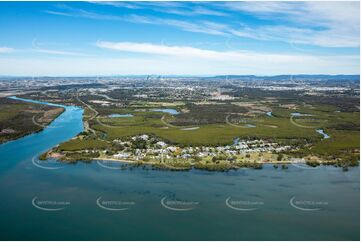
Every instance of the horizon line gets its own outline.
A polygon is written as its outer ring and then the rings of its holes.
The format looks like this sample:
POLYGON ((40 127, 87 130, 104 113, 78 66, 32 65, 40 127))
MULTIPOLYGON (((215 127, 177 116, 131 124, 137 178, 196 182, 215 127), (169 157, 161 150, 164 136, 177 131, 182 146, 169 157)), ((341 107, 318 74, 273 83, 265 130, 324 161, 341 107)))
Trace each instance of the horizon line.
POLYGON ((205 77, 236 76, 243 76, 264 77, 289 76, 360 76, 361 74, 342 74, 344 73, 336 74, 321 74, 323 73, 315 74, 304 74, 301 73, 297 74, 282 74, 268 75, 246 74, 230 74, 208 75, 197 75, 177 74, 173 74, 175 75, 169 74, 164 75, 160 74, 120 74, 98 75, 67 75, 61 76, 63 75, 0 75, 0 78, 7 77, 62 77, 99 77, 149 77, 153 76, 162 77, 205 77))

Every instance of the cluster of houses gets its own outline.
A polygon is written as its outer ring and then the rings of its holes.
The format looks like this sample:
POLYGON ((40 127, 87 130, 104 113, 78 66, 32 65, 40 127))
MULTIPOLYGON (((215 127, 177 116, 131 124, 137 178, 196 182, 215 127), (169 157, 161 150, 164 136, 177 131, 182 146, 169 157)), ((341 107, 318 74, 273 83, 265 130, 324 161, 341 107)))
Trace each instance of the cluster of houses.
POLYGON ((181 158, 186 159, 194 157, 212 157, 220 155, 233 156, 255 152, 282 152, 291 149, 291 146, 282 146, 274 142, 269 142, 262 140, 243 140, 235 139, 233 145, 209 147, 211 146, 183 147, 183 148, 173 145, 168 144, 163 141, 161 141, 157 138, 146 135, 139 135, 126 140, 114 140, 113 142, 125 148, 113 155, 113 158, 120 159, 127 159, 129 158, 139 160, 146 158, 160 159, 165 158, 181 158), (136 148, 133 142, 138 142, 141 141, 146 145, 142 148, 136 148))

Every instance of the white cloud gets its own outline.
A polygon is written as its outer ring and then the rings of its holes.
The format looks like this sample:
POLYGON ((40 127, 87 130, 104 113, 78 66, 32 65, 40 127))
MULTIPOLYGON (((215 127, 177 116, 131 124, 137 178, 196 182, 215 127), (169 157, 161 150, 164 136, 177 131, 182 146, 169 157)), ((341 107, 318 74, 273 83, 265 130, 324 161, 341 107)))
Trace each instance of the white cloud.
POLYGON ((330 29, 319 31, 314 31, 316 30, 306 28, 290 27, 279 25, 273 26, 264 26, 252 28, 248 27, 243 27, 238 30, 231 30, 232 34, 236 36, 250 38, 259 40, 274 41, 279 41, 291 43, 304 44, 308 44, 325 47, 359 47, 359 36, 353 33, 351 34, 344 33, 344 30, 340 30, 330 29))
POLYGON ((48 14, 55 15, 70 17, 80 18, 84 18, 98 20, 108 20, 123 21, 127 20, 125 18, 118 16, 115 15, 101 14, 94 12, 88 11, 81 9, 77 9, 66 6, 62 7, 66 10, 59 11, 45 10, 47 11, 43 11, 48 14))
POLYGON ((293 56, 285 56, 279 57, 274 55, 262 54, 249 54, 241 58, 230 60, 220 61, 211 59, 173 56, 157 56, 130 58, 131 57, 108 58, 82 58, 74 57, 68 58, 62 57, 36 58, 32 57, 26 58, 20 58, 0 57, 0 73, 4 75, 39 75, 62 76, 66 75, 70 76, 95 75, 132 75, 149 74, 172 75, 220 75, 243 74, 266 75, 289 74, 341 74, 357 74, 359 70, 358 57, 350 56, 340 56, 336 58, 331 57, 293 56))
POLYGON ((88 56, 88 55, 81 53, 70 51, 59 50, 49 49, 44 48, 39 46, 39 45, 36 40, 37 39, 33 39, 32 44, 33 49, 32 50, 37 52, 42 53, 54 55, 58 55, 73 56, 88 56))
POLYGON ((227 52, 223 52, 225 53, 213 51, 184 46, 176 46, 156 45, 148 43, 117 42, 119 43, 102 41, 98 41, 95 45, 101 48, 109 49, 126 52, 141 53, 145 54, 164 55, 168 56, 191 57, 212 59, 216 59, 230 57, 235 53, 227 52))
POLYGON ((259 1, 249 2, 244 1, 240 2, 226 2, 218 4, 217 3, 218 6, 227 8, 234 11, 239 11, 248 12, 265 16, 269 16, 272 14, 296 14, 300 13, 300 8, 302 5, 302 3, 292 2, 285 2, 281 1, 277 2, 263 1, 259 1))
POLYGON ((143 2, 139 1, 129 2, 121 2, 117 1, 115 2, 109 1, 111 2, 105 1, 96 1, 91 3, 103 5, 107 5, 120 8, 126 8, 134 10, 141 9, 145 9, 163 13, 170 14, 185 16, 205 15, 214 16, 227 16, 228 14, 222 11, 219 11, 205 7, 199 5, 197 2, 187 3, 173 1, 151 2, 153 1, 143 2))
POLYGON ((73 17, 73 15, 69 13, 57 11, 46 10, 45 12, 44 10, 45 13, 53 15, 65 16, 69 17, 73 17))
POLYGON ((1 47, 0 45, 0 53, 7 53, 15 51, 14 50, 13 48, 7 47, 1 47))
POLYGON ((227 2, 222 6, 235 11, 240 11, 247 12, 254 16, 268 20, 282 20, 283 25, 265 25, 252 28, 252 30, 245 28, 233 31, 236 35, 265 40, 276 40, 294 43, 309 44, 326 47, 359 47, 360 21, 359 2, 325 2, 309 1, 307 2, 227 2))
POLYGON ((240 51, 219 51, 202 49, 186 46, 176 46, 158 45, 147 43, 119 42, 114 42, 98 41, 95 46, 110 50, 118 51, 123 58, 120 60, 125 62, 129 61, 123 69, 118 66, 118 70, 124 74, 137 74, 132 72, 133 64, 140 74, 154 73, 165 74, 195 74, 200 75, 223 74, 260 74, 267 75, 287 73, 314 73, 328 73, 332 74, 343 73, 358 73, 359 67, 359 57, 350 55, 336 56, 306 55, 279 54, 258 52, 240 51), (132 59, 127 53, 134 53, 143 54, 142 56, 132 59), (125 70, 133 73, 124 73, 125 70), (138 64, 136 60, 139 60, 138 64))
MULTIPOLYGON (((52 11, 47 11, 48 14, 103 20, 124 21, 133 23, 159 25, 175 27, 184 31, 213 35, 226 36, 232 36, 267 41, 279 41, 289 43, 305 44, 326 47, 359 47, 359 3, 355 2, 221 2, 212 5, 227 9, 230 11, 240 11, 247 12, 256 17, 273 20, 278 20, 279 25, 263 25, 249 26, 244 23, 235 21, 230 17, 225 21, 219 22, 196 19, 191 21, 168 18, 153 17, 136 15, 136 14, 123 16, 102 14, 97 13, 65 6, 66 12, 52 11)), ((110 2, 100 4, 111 4, 115 6, 127 6, 127 8, 144 8, 144 4, 151 6, 157 6, 161 3, 154 2, 150 3, 110 2)), ((191 11, 212 11, 214 10, 199 6, 191 11)), ((179 5, 179 2, 172 2, 168 12, 180 10, 175 10, 173 4, 179 5)), ((163 4, 158 7, 166 10, 163 4)))

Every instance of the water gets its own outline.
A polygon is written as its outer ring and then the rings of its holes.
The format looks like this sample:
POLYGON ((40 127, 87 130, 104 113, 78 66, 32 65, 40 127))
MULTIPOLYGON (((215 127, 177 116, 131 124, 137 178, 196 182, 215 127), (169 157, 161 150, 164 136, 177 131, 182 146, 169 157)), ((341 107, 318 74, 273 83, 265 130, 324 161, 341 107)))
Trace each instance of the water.
POLYGON ((29 99, 21 98, 14 96, 9 96, 11 97, 7 97, 14 100, 17 100, 27 102, 38 104, 42 104, 52 106, 58 107, 62 107, 65 108, 66 106, 58 104, 51 103, 45 102, 29 99))
POLYGON ((61 105, 20 98, 14 97, 9 98, 34 103, 55 106, 65 108, 64 112, 47 127, 43 131, 26 136, 17 140, 8 142, 4 144, 0 145, 0 157, 4 157, 0 164, 0 175, 15 166, 21 161, 31 159, 35 156, 40 154, 48 150, 52 147, 62 142, 69 140, 83 130, 83 126, 82 119, 83 109, 78 107, 61 105))
POLYGON ((297 112, 294 112, 290 114, 293 116, 299 117, 304 116, 315 116, 311 114, 305 114, 297 112))
POLYGON ((180 113, 175 109, 170 109, 164 108, 166 109, 151 109, 151 111, 160 112, 169 113, 167 114, 176 115, 180 113))
POLYGON ((190 127, 188 128, 184 128, 180 130, 187 131, 196 130, 200 128, 201 127, 190 127))
POLYGON ((235 138, 233 141, 233 145, 238 145, 240 140, 240 138, 235 138))
POLYGON ((333 167, 321 167, 310 169, 290 165, 288 170, 275 169, 270 165, 266 165, 262 170, 242 169, 223 173, 194 170, 187 172, 158 171, 140 168, 126 169, 110 169, 95 162, 88 164, 64 165, 61 169, 55 170, 42 169, 32 164, 32 157, 73 136, 82 130, 82 110, 75 107, 66 107, 66 111, 50 124, 55 128, 47 128, 43 131, 0 146, 0 215, 0 239, 7 240, 191 240, 359 240, 359 168, 352 168, 347 173, 333 167), (56 211, 47 211, 42 209, 59 209, 56 211), (314 209, 307 212, 301 209, 314 209), (109 208, 122 210, 109 210, 109 208))
POLYGON ((133 115, 131 114, 112 114, 107 116, 111 118, 116 118, 121 117, 119 118, 133 117, 133 115))
POLYGON ((316 129, 316 132, 322 135, 323 135, 323 139, 327 139, 331 137, 329 135, 325 133, 323 129, 316 129))

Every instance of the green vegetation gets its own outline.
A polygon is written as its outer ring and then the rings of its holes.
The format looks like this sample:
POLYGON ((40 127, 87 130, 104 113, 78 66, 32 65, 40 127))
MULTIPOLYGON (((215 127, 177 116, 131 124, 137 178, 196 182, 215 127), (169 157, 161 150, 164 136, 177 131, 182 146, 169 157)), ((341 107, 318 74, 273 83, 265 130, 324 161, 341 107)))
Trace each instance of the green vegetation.
POLYGON ((42 105, 24 102, 7 98, 0 98, 0 143, 2 143, 19 138, 32 133, 41 131, 45 127, 63 112, 62 108, 51 107, 46 105, 42 105))
MULTIPOLYGON (((84 121, 90 126, 76 138, 59 145, 54 151, 64 154, 66 159, 90 159, 100 157, 112 157, 126 150, 133 158, 128 160, 136 163, 135 153, 149 148, 150 142, 135 137, 146 134, 171 146, 177 147, 176 151, 169 152, 171 157, 165 162, 159 162, 159 154, 146 155, 139 161, 161 169, 181 170, 190 168, 225 171, 242 167, 262 168, 262 163, 272 162, 275 168, 288 169, 286 164, 292 158, 304 158, 309 165, 329 164, 344 167, 357 165, 359 158, 360 139, 359 97, 352 93, 324 93, 320 96, 309 94, 305 91, 277 91, 238 87, 230 85, 225 87, 224 83, 218 84, 214 82, 196 82, 195 85, 204 85, 197 90, 185 88, 181 90, 146 87, 131 89, 112 89, 106 93, 84 92, 80 100, 77 92, 74 101, 85 108, 84 121), (268 155, 264 152, 259 152, 255 155, 246 153, 241 158, 239 153, 231 153, 227 156, 214 154, 207 159, 197 156, 197 152, 187 154, 187 158, 183 159, 180 149, 188 147, 198 148, 205 147, 231 146, 236 138, 249 141, 256 140, 266 141, 267 145, 274 143, 291 149, 272 150, 272 155, 268 155), (154 112, 152 108, 172 108, 180 112, 177 116, 160 112, 154 112), (110 114, 132 114, 132 117, 109 117, 110 114), (315 129, 322 129, 329 137, 317 133, 315 129), (132 137, 136 139, 128 143, 122 141, 128 141, 132 137), (101 151, 100 154, 88 151, 101 151)), ((66 93, 67 101, 71 100, 71 94, 66 93)), ((253 144, 252 149, 260 148, 259 144, 253 144)), ((160 149, 152 144, 152 149, 160 149)))
POLYGON ((43 161, 47 159, 47 155, 48 155, 46 151, 45 153, 41 154, 38 158, 38 159, 43 161))
POLYGON ((110 146, 109 143, 103 140, 97 139, 73 139, 69 141, 61 144, 57 147, 56 151, 60 152, 63 151, 81 151, 87 149, 91 150, 94 149, 105 149, 109 147, 110 146))
POLYGON ((276 118, 273 120, 259 120, 260 124, 265 124, 253 128, 245 129, 234 127, 225 123, 223 124, 213 124, 201 125, 199 129, 191 130, 182 130, 186 127, 181 127, 177 128, 173 127, 168 127, 163 124, 160 119, 151 117, 146 114, 140 114, 134 113, 135 117, 123 118, 100 118, 101 123, 93 122, 93 128, 107 134, 107 139, 111 140, 123 137, 144 134, 153 134, 173 143, 185 145, 218 145, 231 144, 236 137, 263 138, 279 138, 283 139, 302 138, 317 138, 319 135, 313 130, 306 130, 292 125, 289 121, 289 119, 281 118, 276 118), (279 128, 274 128, 263 126, 268 124, 269 125, 275 125, 279 128))
POLYGON ((66 153, 66 155, 65 156, 61 158, 61 160, 72 163, 80 161, 85 162, 89 162, 93 160, 95 158, 99 157, 99 152, 81 152, 77 153, 66 153))

